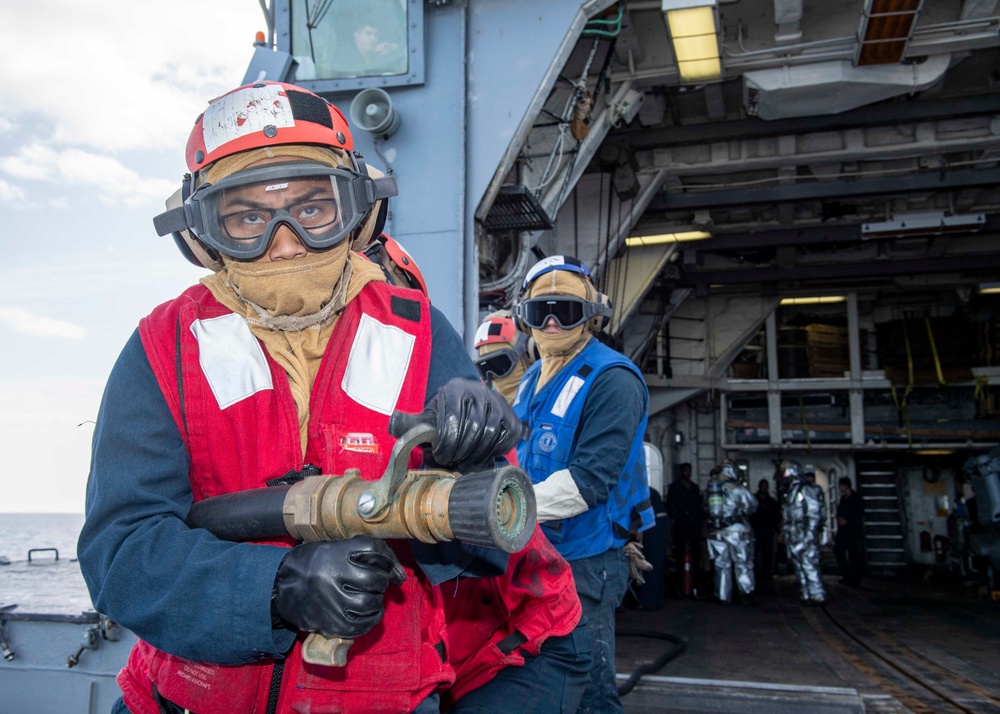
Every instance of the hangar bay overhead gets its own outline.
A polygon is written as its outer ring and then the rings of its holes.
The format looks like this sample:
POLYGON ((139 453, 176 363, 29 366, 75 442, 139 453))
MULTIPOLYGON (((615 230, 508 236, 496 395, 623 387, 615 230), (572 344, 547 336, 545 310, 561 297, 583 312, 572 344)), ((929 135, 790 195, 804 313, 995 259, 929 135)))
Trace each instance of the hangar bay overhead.
POLYGON ((1000 262, 997 237, 997 152, 1000 141, 996 2, 816 2, 761 0, 712 3, 662 1, 615 4, 589 21, 544 98, 518 152, 511 152, 481 205, 480 271, 484 302, 508 303, 533 252, 574 253, 596 266, 619 314, 613 329, 628 354, 650 373, 697 376, 682 383, 709 388, 725 373, 780 298, 853 297, 864 321, 873 307, 946 313, 976 301, 980 285, 995 280, 1000 262), (674 313, 700 312, 685 303, 741 300, 739 335, 696 335, 708 352, 702 354, 667 324, 674 313), (681 62, 670 33, 670 7, 710 6, 707 47, 718 55, 717 61, 681 62), (693 80, 684 77, 685 65, 695 65, 693 80))

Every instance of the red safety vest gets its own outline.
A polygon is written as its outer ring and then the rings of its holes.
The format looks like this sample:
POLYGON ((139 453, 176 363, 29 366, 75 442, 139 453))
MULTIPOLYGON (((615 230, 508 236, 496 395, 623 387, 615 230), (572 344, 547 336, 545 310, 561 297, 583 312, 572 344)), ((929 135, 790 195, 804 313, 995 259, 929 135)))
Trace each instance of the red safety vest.
MULTIPOLYGON (((341 474, 348 468, 358 468, 366 481, 382 476, 393 441, 387 430, 391 411, 419 412, 423 408, 431 346, 429 302, 417 292, 372 282, 347 306, 334 329, 312 390, 306 457, 302 459, 297 414, 286 375, 251 334, 244 321, 216 301, 206 288, 196 285, 140 322, 140 335, 153 370, 190 455, 190 477, 195 500, 265 485, 265 481, 312 462, 329 474, 341 474)), ((408 577, 402 586, 390 586, 385 597, 385 617, 371 632, 355 640, 344 668, 315 666, 302 662, 300 636, 285 663, 277 712, 409 712, 436 689, 452 700, 489 680, 501 667, 524 662, 517 650, 504 654, 509 632, 524 633, 521 651, 536 652, 546 637, 567 634, 579 621, 580 609, 568 566, 537 531, 528 547, 512 556, 506 575, 431 586, 413 560, 406 541, 391 541, 408 577)), ((237 667, 195 662, 167 654, 140 640, 118 678, 128 708, 135 714, 159 714, 152 688, 172 702, 200 714, 265 712, 273 668, 271 660, 237 667)))

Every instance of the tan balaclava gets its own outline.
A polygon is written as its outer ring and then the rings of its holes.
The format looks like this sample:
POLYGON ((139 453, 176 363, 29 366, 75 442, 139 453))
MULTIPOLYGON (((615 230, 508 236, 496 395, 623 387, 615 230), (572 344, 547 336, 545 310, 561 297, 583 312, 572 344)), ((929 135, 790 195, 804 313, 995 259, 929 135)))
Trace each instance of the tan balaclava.
MULTIPOLYGON (((583 349, 592 337, 593 319, 570 329, 561 329, 556 334, 547 334, 540 329, 530 328, 530 333, 537 345, 541 359, 542 365, 536 387, 536 393, 583 349)), ((532 283, 523 299, 552 295, 572 296, 594 302, 598 302, 598 293, 589 279, 582 275, 564 270, 552 270, 541 275, 532 283)))
MULTIPOLYGON (((346 239, 332 248, 293 259, 271 262, 240 261, 223 256, 221 270, 201 280, 219 302, 245 318, 253 334, 265 344, 270 354, 286 371, 297 408, 303 449, 306 442, 311 388, 336 319, 345 306, 370 282, 385 280, 379 267, 351 250, 351 239, 346 239)), ((203 182, 215 183, 253 165, 274 160, 305 161, 334 167, 351 165, 343 152, 307 145, 284 145, 252 150, 221 159, 204 172, 203 182)))

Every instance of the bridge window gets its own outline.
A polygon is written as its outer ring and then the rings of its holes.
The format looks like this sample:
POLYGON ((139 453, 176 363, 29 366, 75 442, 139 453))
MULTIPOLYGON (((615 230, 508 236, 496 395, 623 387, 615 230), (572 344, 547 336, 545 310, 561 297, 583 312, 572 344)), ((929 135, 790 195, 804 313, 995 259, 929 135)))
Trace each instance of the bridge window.
POLYGON ((422 24, 422 3, 418 0, 291 0, 291 53, 297 62, 295 81, 316 91, 348 90, 368 86, 391 86, 409 84, 422 81, 422 24))

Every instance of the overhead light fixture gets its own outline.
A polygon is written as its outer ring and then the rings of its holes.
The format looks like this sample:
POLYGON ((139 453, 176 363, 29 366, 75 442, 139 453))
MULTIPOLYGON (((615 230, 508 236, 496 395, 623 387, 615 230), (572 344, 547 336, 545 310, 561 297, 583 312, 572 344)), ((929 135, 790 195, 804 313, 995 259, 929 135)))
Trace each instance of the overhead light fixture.
POLYGON ((977 232, 985 226, 986 218, 984 213, 949 215, 939 211, 925 213, 899 214, 892 220, 861 224, 861 239, 901 237, 912 237, 924 235, 936 235, 977 232))
POLYGON ((794 297, 781 299, 779 304, 782 306, 816 304, 830 304, 842 302, 846 300, 846 296, 812 296, 808 297, 794 297))
POLYGON ((671 243, 691 241, 706 239, 712 237, 711 233, 703 231, 686 231, 684 232, 667 233, 648 236, 641 236, 627 237, 625 240, 626 246, 630 247, 656 245, 671 243))
POLYGON ((914 454, 925 456, 944 456, 956 453, 953 449, 921 449, 915 451, 914 454))
POLYGON ((979 284, 978 289, 978 294, 1000 294, 1000 282, 991 282, 989 283, 983 283, 979 284))
POLYGON ((721 65, 718 36, 718 26, 716 0, 662 0, 661 8, 669 31, 681 80, 687 82, 703 82, 721 79, 721 65))
POLYGON ((897 64, 902 60, 909 43, 923 4, 923 0, 866 0, 862 15, 854 61, 855 66, 897 64))

